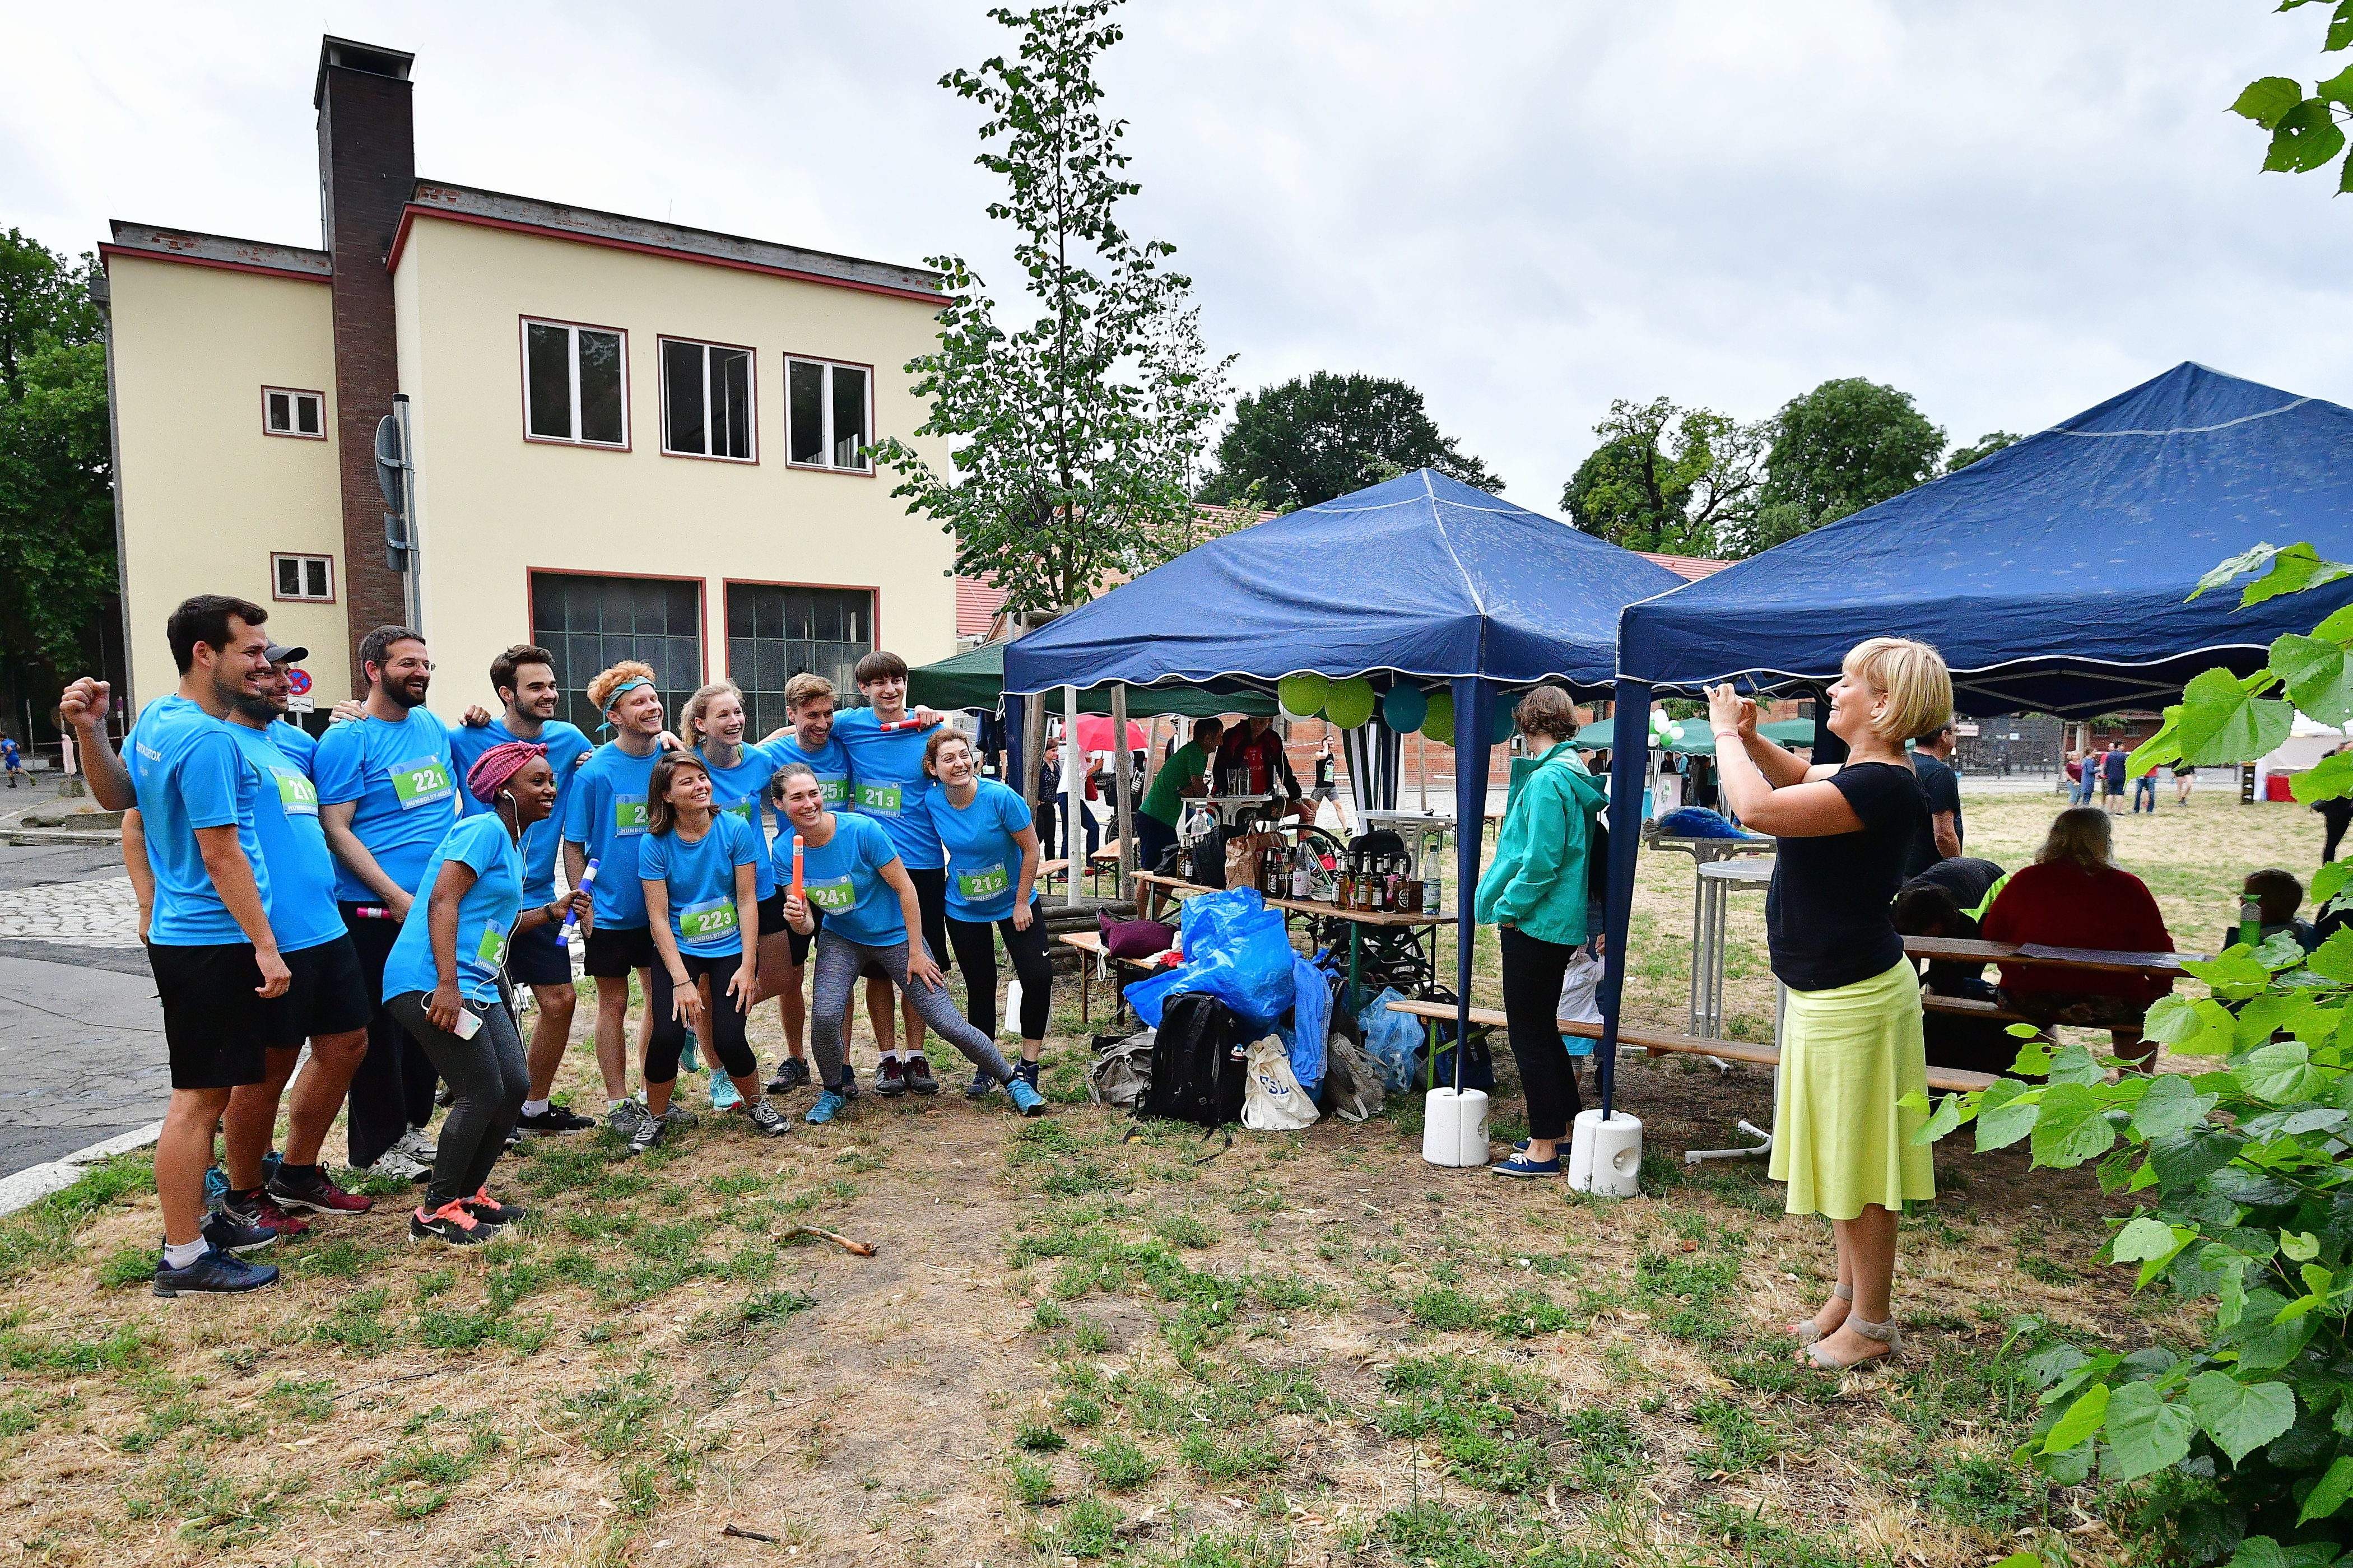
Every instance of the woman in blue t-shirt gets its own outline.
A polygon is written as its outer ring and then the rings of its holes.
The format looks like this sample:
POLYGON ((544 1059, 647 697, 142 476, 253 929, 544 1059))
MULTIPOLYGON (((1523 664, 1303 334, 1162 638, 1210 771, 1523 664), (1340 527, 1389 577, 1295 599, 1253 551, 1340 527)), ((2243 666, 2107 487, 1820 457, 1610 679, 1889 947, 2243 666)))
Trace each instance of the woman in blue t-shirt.
MULTIPOLYGON (((946 925, 956 964, 965 976, 968 1021, 991 1038, 997 1033, 997 967, 991 925, 1001 934, 1018 980, 1022 1057, 1016 1074, 1035 1089, 1043 1040, 1050 1012, 1051 971, 1043 926, 1033 905, 1041 847, 1028 808, 1015 791, 995 780, 982 778, 969 742, 960 731, 944 726, 928 740, 923 767, 943 786, 927 794, 923 803, 947 853, 946 925)), ((968 1096, 984 1098, 996 1085, 985 1070, 966 1089, 968 1096)))
POLYGON ((824 1090, 805 1116, 809 1123, 828 1123, 847 1105, 842 1031, 854 982, 870 963, 890 974, 928 1027, 953 1044, 993 1080, 1003 1085, 1024 1115, 1042 1114, 1044 1098, 1008 1065, 988 1037, 958 1016, 928 947, 920 939, 922 910, 915 886, 884 829, 868 816, 828 812, 816 774, 804 763, 788 763, 779 772, 777 784, 791 833, 777 839, 775 851, 778 880, 786 887, 785 910, 789 928, 802 935, 817 932, 809 1028, 824 1090), (821 930, 812 911, 823 910, 821 930))
MULTIPOLYGON (((782 915, 781 897, 774 886, 767 847, 766 794, 778 762, 765 743, 750 743, 745 739, 747 718, 741 690, 732 680, 723 679, 702 686, 681 707, 678 724, 687 745, 704 763, 710 776, 712 810, 742 817, 750 828, 756 855, 757 932, 754 945, 760 985, 747 1002, 747 1007, 779 993, 790 965, 790 943, 782 915)), ((710 1083, 712 1109, 723 1111, 742 1103, 725 1074, 714 1070, 710 1083)))
POLYGON ((641 1153, 662 1142, 686 1029, 691 1023, 732 1079, 751 1121, 763 1133, 778 1136, 789 1130, 781 1114, 763 1098, 744 1026, 758 988, 756 936, 747 944, 744 933, 758 931, 757 862, 762 858, 757 829, 737 812, 714 809, 711 772, 694 754, 672 752, 655 763, 648 785, 648 834, 639 847, 638 867, 657 957, 647 1003, 651 1023, 644 1065, 648 1115, 631 1133, 628 1151, 641 1153))
POLYGON ((467 788, 492 811, 461 818, 441 837, 412 893, 414 904, 385 961, 383 994, 385 1008, 417 1043, 453 1093, 424 1202, 410 1216, 409 1237, 460 1246, 489 1240, 524 1212, 489 1196, 486 1180, 519 1116, 530 1083, 521 1036, 512 1012, 503 969, 511 935, 562 919, 567 908, 586 909, 587 896, 575 891, 539 908, 522 911, 521 834, 550 815, 558 789, 542 744, 514 742, 493 747, 480 757, 467 774, 467 788))

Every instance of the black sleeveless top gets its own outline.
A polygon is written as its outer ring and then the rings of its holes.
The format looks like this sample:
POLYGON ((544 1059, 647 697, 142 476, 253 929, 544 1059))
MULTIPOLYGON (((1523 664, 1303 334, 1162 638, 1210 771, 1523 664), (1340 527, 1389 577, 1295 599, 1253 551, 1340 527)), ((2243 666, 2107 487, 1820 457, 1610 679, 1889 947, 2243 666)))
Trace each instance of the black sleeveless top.
POLYGON ((1790 990, 1814 992, 1852 984, 1881 974, 1903 958, 1902 940, 1893 924, 1890 905, 1904 879, 1906 855, 1916 835, 1926 830, 1926 813, 1911 769, 1889 763, 1847 764, 1827 781, 1839 789, 1864 826, 1861 831, 1829 836, 1779 838, 1767 906, 1767 940, 1772 973, 1790 990))

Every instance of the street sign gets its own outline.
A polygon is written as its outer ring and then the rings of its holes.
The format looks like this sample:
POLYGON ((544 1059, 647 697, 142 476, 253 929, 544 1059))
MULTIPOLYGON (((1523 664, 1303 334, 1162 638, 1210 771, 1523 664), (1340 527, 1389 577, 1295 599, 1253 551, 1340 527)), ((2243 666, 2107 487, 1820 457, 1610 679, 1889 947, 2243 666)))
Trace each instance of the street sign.
POLYGON ((307 697, 312 689, 312 679, 306 670, 295 667, 288 672, 288 682, 290 694, 296 698, 307 697))
POLYGON ((293 713, 309 713, 315 710, 315 702, 311 697, 305 695, 290 696, 287 710, 293 713))

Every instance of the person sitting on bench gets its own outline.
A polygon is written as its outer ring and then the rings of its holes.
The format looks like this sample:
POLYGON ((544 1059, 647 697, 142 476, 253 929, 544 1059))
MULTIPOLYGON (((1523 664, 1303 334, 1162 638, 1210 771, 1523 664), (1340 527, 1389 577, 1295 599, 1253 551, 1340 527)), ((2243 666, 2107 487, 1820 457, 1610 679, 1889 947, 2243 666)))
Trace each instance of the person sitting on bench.
MULTIPOLYGON (((2174 945, 2155 900, 2143 882, 2114 863, 2110 814, 2099 807, 2077 806, 2058 813, 2032 864, 2010 877, 1980 924, 1985 941, 2136 952, 2169 952, 2174 945)), ((2118 1053, 2146 1071, 2153 1065, 2157 1048, 2142 1039, 2141 1024, 2149 1005, 2171 990, 2170 977, 2005 963, 1998 995, 2002 1005, 2039 1025, 2106 1028, 2118 1053)))
MULTIPOLYGON (((2306 952, 2313 952, 2322 940, 2311 922, 2295 918, 2306 891, 2302 881, 2285 869, 2267 868, 2249 873, 2242 885, 2242 903, 2258 906, 2260 927, 2255 946, 2281 933, 2291 935, 2306 952)), ((2218 952, 2245 939, 2236 924, 2228 930, 2217 948, 2218 952)))
MULTIPOLYGON (((1998 864, 1981 858, 1959 857, 1936 862, 1903 885, 1891 909, 1897 931, 1906 937, 1974 940, 1979 937, 1979 917, 2006 875, 1998 864)), ((2000 1021, 1929 1011, 1923 1016, 1926 1057, 1931 1066, 2001 1074, 2013 1064, 2019 1046, 2000 1021)), ((1996 989, 1983 978, 1984 963, 1931 959, 1926 965, 1924 980, 1928 994, 1998 1005, 1996 989)))

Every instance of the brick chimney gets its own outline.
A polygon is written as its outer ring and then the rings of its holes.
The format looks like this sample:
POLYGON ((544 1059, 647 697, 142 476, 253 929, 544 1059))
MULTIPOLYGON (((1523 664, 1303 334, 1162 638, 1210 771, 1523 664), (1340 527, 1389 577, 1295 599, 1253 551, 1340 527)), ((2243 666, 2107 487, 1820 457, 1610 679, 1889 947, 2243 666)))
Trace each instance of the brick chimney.
POLYGON ((385 263, 415 181, 410 54, 327 36, 322 42, 316 88, 323 247, 332 256, 338 446, 343 516, 344 605, 355 694, 364 696, 366 684, 356 652, 360 640, 378 625, 400 623, 406 614, 403 581, 386 566, 383 518, 385 508, 374 467, 375 431, 399 387, 393 283, 385 263))

